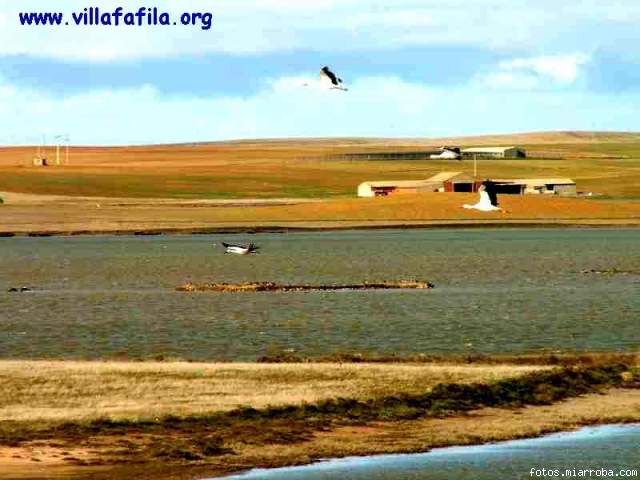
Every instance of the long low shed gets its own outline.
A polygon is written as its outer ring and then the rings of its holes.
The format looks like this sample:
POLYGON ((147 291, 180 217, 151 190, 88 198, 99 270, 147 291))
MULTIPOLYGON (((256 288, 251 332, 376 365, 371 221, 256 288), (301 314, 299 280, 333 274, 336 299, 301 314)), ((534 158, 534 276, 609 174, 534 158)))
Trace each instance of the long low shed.
MULTIPOLYGON (((425 192, 476 192, 483 181, 461 172, 442 172, 427 179, 421 180, 393 180, 364 182, 358 186, 358 197, 372 197, 425 192)), ((520 195, 529 194, 537 194, 571 196, 577 194, 576 182, 569 178, 530 178, 526 179, 492 179, 499 193, 520 195)))
POLYGON ((334 160, 343 160, 354 161, 365 160, 369 161, 380 160, 427 160, 431 158, 431 155, 440 154, 442 150, 426 150, 422 151, 398 151, 376 152, 361 152, 337 154, 329 155, 327 158, 334 160))
POLYGON ((480 147, 466 148, 461 150, 462 157, 464 158, 526 158, 526 152, 524 148, 513 146, 507 146, 505 147, 480 147))
POLYGON ((358 197, 370 197, 387 196, 393 194, 400 194, 415 193, 429 191, 430 186, 427 181, 423 180, 397 181, 390 180, 388 181, 378 181, 364 182, 358 186, 358 197))
POLYGON ((575 181, 569 178, 530 178, 528 179, 507 179, 493 180, 503 185, 498 186, 499 193, 541 194, 545 194, 571 196, 577 194, 577 186, 575 181))
POLYGON ((400 180, 376 181, 364 182, 358 186, 358 197, 372 197, 393 195, 411 193, 446 191, 447 192, 469 192, 473 191, 475 182, 474 178, 467 174, 460 172, 442 172, 427 179, 421 180, 400 180))

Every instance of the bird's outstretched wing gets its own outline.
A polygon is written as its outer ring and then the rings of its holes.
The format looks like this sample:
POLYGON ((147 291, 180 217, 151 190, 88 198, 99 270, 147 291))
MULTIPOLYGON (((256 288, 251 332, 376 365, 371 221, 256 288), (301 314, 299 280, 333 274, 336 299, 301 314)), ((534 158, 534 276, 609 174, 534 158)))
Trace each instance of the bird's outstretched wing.
POLYGON ((321 78, 321 80, 328 80, 331 84, 338 87, 341 82, 342 84, 342 80, 337 77, 329 68, 329 67, 324 66, 321 70, 320 74, 321 78))
POLYGON ((496 207, 498 206, 498 202, 497 193, 495 190, 490 190, 489 192, 488 190, 488 194, 492 205, 496 207))
POLYGON ((321 69, 320 74, 320 84, 325 87, 330 89, 345 91, 349 90, 343 86, 343 80, 339 77, 326 66, 321 69))
POLYGON ((242 249, 247 248, 242 245, 236 244, 231 244, 223 242, 222 243, 223 247, 228 248, 240 248, 242 249))
POLYGON ((499 206, 498 205, 497 188, 497 184, 491 181, 484 181, 483 184, 489 197, 491 204, 495 207, 499 206))

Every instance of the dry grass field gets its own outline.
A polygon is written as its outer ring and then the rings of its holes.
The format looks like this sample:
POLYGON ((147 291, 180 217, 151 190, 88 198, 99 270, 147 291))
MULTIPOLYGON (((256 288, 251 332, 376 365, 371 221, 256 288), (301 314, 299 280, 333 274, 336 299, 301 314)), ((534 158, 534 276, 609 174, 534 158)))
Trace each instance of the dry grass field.
POLYGON ((425 364, 361 364, 233 365, 165 363, 99 363, 3 362, 0 366, 2 384, 0 423, 0 479, 39 479, 62 478, 123 480, 133 478, 161 480, 211 477, 258 466, 266 468, 308 463, 321 458, 390 453, 418 452, 441 446, 473 444, 532 436, 597 423, 637 422, 640 418, 640 379, 636 358, 613 363, 550 369, 544 366, 425 364), (263 405, 283 400, 284 406, 229 411, 228 395, 243 405, 263 405), (309 399, 317 401, 297 406, 291 403, 309 399), (96 401, 103 415, 95 419, 96 401), (330 400, 337 395, 347 398, 330 400))
MULTIPOLYGON (((315 459, 381 454, 423 452, 433 448, 454 445, 468 445, 539 436, 549 433, 600 423, 612 423, 637 422, 640 418, 640 390, 616 389, 605 394, 593 394, 571 399, 552 406, 531 406, 520 409, 485 408, 459 416, 443 418, 429 418, 400 422, 378 422, 363 426, 343 426, 315 433, 311 440, 288 443, 255 444, 249 441, 234 444, 234 454, 221 457, 216 461, 200 465, 168 464, 165 459, 144 464, 94 465, 97 451, 80 444, 74 446, 56 442, 49 444, 33 443, 15 447, 0 447, 0 479, 27 480, 75 479, 80 480, 128 480, 132 478, 143 480, 183 480, 187 478, 207 478, 257 466, 283 467, 288 465, 309 463, 315 459)), ((123 441, 121 449, 126 448, 127 442, 123 441)))
POLYGON ((543 366, 512 365, 348 364, 224 364, 103 362, 1 361, 0 366, 0 421, 83 421, 106 417, 118 420, 147 420, 170 415, 201 415, 243 407, 264 408, 270 406, 312 403, 338 396, 362 400, 393 395, 422 393, 440 383, 490 382, 548 368, 543 366))
MULTIPOLYGON (((640 197, 640 133, 589 133, 561 132, 555 133, 437 139, 323 139, 226 142, 205 144, 106 148, 92 147, 72 148, 70 166, 39 168, 29 166, 36 148, 0 148, 0 191, 82 196, 195 199, 261 198, 307 198, 352 197, 359 182, 378 179, 422 179, 444 170, 473 172, 472 161, 351 161, 330 159, 332 155, 357 152, 406 151, 437 147, 443 144, 472 145, 519 144, 526 147, 531 158, 523 160, 480 161, 480 177, 559 176, 575 178, 580 190, 597 192, 616 197, 640 197)), ((47 153, 50 161, 56 157, 51 147, 47 153)))
POLYGON ((429 193, 370 199, 336 199, 317 202, 292 202, 275 205, 254 203, 250 205, 207 203, 176 203, 171 201, 88 199, 53 201, 46 203, 41 201, 12 203, 12 195, 2 208, 0 219, 0 232, 17 233, 48 233, 61 234, 123 232, 177 232, 253 231, 263 228, 337 228, 469 225, 521 224, 584 225, 636 225, 640 223, 640 200, 623 201, 531 196, 502 196, 500 202, 507 212, 481 212, 463 209, 462 203, 475 203, 477 196, 473 194, 451 194, 429 193))
MULTIPOLYGON (((203 144, 101 148, 93 147, 71 148, 70 165, 43 167, 28 166, 36 150, 30 147, 0 148, 0 193, 5 200, 0 218, 0 232, 85 232, 243 228, 269 226, 322 228, 459 222, 507 222, 598 223, 638 224, 640 216, 640 134, 618 133, 559 132, 554 133, 439 139, 317 139, 244 141, 203 144), (482 178, 545 177, 570 177, 577 181, 579 191, 600 194, 591 198, 570 199, 503 196, 502 202, 508 213, 503 215, 463 211, 460 205, 473 201, 474 195, 425 195, 366 200, 355 198, 356 186, 366 180, 403 179, 424 179, 444 170, 473 173, 472 161, 348 161, 333 156, 353 152, 410 151, 435 147, 443 144, 474 145, 517 144, 527 147, 530 158, 513 160, 480 160, 478 176, 482 178)), ((48 149, 49 160, 54 158, 54 150, 48 149)))

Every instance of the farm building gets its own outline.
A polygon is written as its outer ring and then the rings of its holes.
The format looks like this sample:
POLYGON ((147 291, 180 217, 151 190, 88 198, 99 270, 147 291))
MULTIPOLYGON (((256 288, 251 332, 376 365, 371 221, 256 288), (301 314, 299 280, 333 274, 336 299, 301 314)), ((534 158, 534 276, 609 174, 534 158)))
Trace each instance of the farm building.
POLYGON ((476 180, 472 176, 461 172, 442 172, 428 179, 427 182, 428 182, 435 187, 433 191, 450 192, 471 192, 475 191, 476 180))
MULTIPOLYGON (((442 172, 424 180, 395 180, 364 182, 358 186, 358 197, 373 197, 412 193, 433 192, 473 192, 477 191, 482 182, 467 174, 460 172, 442 172)), ((491 179, 497 183, 496 187, 499 194, 512 194, 516 195, 535 194, 558 195, 577 195, 576 182, 569 178, 531 178, 527 179, 491 179)))
POLYGON ((532 178, 530 179, 523 179, 493 180, 499 183, 498 187, 498 193, 509 194, 536 194, 559 195, 577 195, 576 181, 568 178, 532 178))
POLYGON ((438 154, 442 152, 439 150, 426 150, 424 151, 397 151, 375 152, 369 152, 347 153, 330 155, 326 158, 334 160, 360 161, 364 160, 369 161, 408 160, 428 160, 432 154, 438 154))
POLYGON ((48 162, 46 157, 36 156, 32 159, 32 162, 33 166, 39 167, 43 167, 48 166, 48 162))
POLYGON ((396 181, 391 180, 387 181, 379 181, 365 182, 359 185, 358 190, 358 197, 370 197, 387 196, 393 194, 417 193, 421 191, 425 191, 426 181, 424 180, 406 180, 396 181))
POLYGON ((358 197, 372 197, 411 193, 432 192, 473 192, 475 183, 474 178, 461 172, 442 172, 426 180, 397 180, 365 182, 358 186, 358 197))
POLYGON ((463 158, 526 158, 526 152, 522 147, 509 146, 507 147, 476 147, 463 149, 461 151, 463 158))

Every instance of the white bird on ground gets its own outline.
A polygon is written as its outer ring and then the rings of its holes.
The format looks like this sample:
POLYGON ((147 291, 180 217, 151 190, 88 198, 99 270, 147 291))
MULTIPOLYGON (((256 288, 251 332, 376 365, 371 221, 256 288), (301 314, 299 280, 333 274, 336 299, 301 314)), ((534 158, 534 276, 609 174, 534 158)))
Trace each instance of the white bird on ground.
POLYGON ((478 203, 471 205, 467 204, 463 205, 463 208, 468 209, 474 209, 485 212, 494 211, 504 211, 498 205, 496 186, 494 182, 485 181, 478 190, 480 198, 478 203))
POLYGON ((250 254, 254 254, 258 253, 259 247, 252 243, 247 246, 234 244, 223 243, 222 244, 226 249, 225 253, 228 254, 246 255, 250 254))

